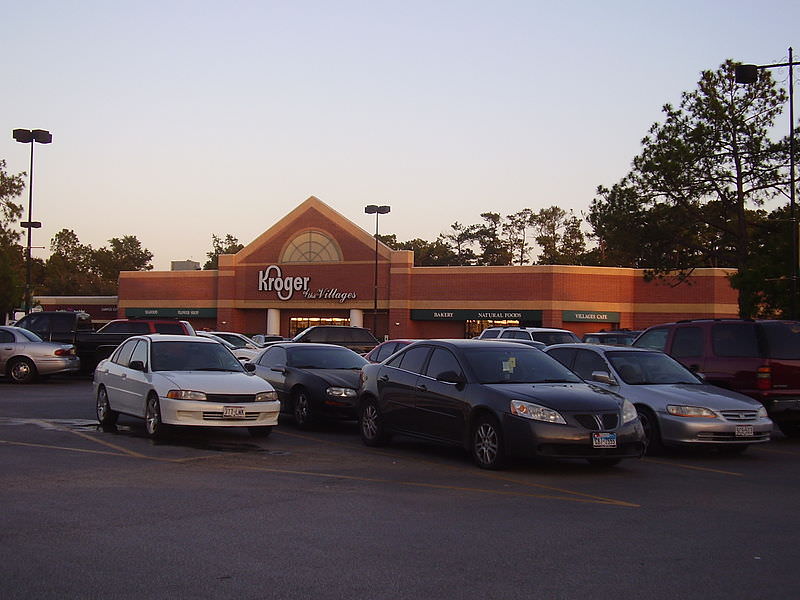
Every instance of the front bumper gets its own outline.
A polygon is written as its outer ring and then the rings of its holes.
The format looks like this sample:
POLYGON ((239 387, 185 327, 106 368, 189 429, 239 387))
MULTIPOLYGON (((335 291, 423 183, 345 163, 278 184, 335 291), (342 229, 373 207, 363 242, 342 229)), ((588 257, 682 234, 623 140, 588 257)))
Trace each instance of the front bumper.
POLYGON ((734 422, 719 418, 714 419, 677 417, 664 413, 658 413, 658 420, 662 441, 667 444, 688 445, 700 444, 731 445, 762 443, 770 442, 773 426, 772 421, 768 418, 734 422), (753 435, 736 435, 736 425, 753 425, 753 435))
POLYGON ((269 426, 277 426, 280 409, 280 401, 224 404, 223 403, 179 400, 161 397, 160 401, 161 419, 163 423, 172 425, 191 426, 236 427, 269 426), (234 418, 223 417, 225 407, 244 407, 244 417, 234 418))
POLYGON ((646 448, 644 432, 641 423, 636 419, 613 430, 617 437, 617 446, 613 448, 593 448, 591 435, 593 431, 572 425, 551 424, 522 418, 509 414, 503 414, 503 426, 506 453, 512 456, 524 458, 546 457, 563 458, 637 458, 642 456, 646 448))

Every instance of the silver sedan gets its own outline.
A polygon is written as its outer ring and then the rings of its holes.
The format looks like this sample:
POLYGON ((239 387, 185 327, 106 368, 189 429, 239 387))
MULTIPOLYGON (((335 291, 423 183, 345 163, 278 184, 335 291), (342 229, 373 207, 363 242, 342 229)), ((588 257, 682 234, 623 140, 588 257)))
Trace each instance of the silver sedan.
POLYGON ((769 442, 773 426, 763 405, 747 396, 708 384, 668 355, 657 351, 616 346, 602 346, 587 344, 563 344, 549 347, 545 351, 588 382, 617 393, 634 403, 647 436, 649 453, 658 452, 665 445, 706 445, 733 452, 742 452, 749 444, 769 442))
POLYGON ((0 326, 0 374, 7 376, 14 383, 26 384, 35 381, 39 375, 44 376, 62 373, 78 372, 80 366, 80 360, 73 345, 53 342, 46 342, 33 332, 21 328, 9 326, 0 326))

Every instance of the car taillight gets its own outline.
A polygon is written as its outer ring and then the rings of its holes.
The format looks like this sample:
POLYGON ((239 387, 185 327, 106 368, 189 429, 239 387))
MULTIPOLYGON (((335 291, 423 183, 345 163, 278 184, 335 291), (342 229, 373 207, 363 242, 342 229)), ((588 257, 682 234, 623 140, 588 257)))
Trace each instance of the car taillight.
POLYGON ((771 367, 767 366, 763 366, 758 368, 756 378, 757 389, 762 390, 769 390, 772 388, 771 367))
POLYGON ((57 356, 67 356, 74 355, 75 353, 75 349, 73 348, 65 349, 67 348, 60 348, 55 350, 54 354, 57 356))

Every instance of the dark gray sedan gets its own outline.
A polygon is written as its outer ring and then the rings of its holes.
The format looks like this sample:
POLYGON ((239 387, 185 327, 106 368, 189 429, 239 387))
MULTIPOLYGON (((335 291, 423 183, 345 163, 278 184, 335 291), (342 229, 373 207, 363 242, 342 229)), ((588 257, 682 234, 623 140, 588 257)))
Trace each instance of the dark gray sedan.
POLYGON ((359 396, 359 426, 363 442, 370 447, 386 443, 393 434, 405 434, 460 446, 470 451, 477 466, 488 469, 500 469, 508 456, 528 457, 581 458, 598 465, 612 465, 624 458, 640 457, 645 449, 644 433, 633 405, 617 394, 589 385, 542 351, 525 345, 490 340, 425 340, 411 344, 381 363, 363 366, 359 396))
POLYGON ((73 345, 53 342, 45 342, 36 334, 26 329, 10 326, 0 326, 0 373, 6 376, 14 383, 26 384, 35 381, 37 377, 63 373, 77 372, 80 367, 80 360, 73 345))
POLYGON ((764 407, 757 401, 736 392, 708 384, 668 355, 658 351, 617 346, 602 346, 591 344, 565 344, 548 347, 545 351, 585 380, 621 395, 635 404, 648 439, 648 452, 658 452, 665 445, 705 445, 732 452, 742 452, 749 444, 769 442, 773 425, 764 407))

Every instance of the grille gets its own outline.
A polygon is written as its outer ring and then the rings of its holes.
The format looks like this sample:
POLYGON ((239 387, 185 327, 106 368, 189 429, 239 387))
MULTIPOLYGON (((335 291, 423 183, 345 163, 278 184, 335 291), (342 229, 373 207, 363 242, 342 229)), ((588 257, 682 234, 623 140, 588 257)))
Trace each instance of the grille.
POLYGON ((753 410, 725 410, 720 412, 725 419, 732 421, 749 421, 757 419, 757 411, 753 410))
POLYGON ((255 395, 251 394, 207 394, 207 400, 211 402, 236 404, 237 403, 250 403, 255 402, 255 395))
POLYGON ((618 415, 615 413, 602 413, 600 414, 579 414, 573 415, 575 419, 580 425, 589 430, 595 431, 606 430, 613 430, 617 428, 618 424, 618 415), (602 427, 600 427, 596 417, 599 417, 602 427))
POLYGON ((203 411, 203 420, 234 421, 239 421, 243 420, 248 421, 253 421, 258 419, 260 413, 256 412, 246 412, 244 419, 223 418, 223 414, 222 411, 203 411))

